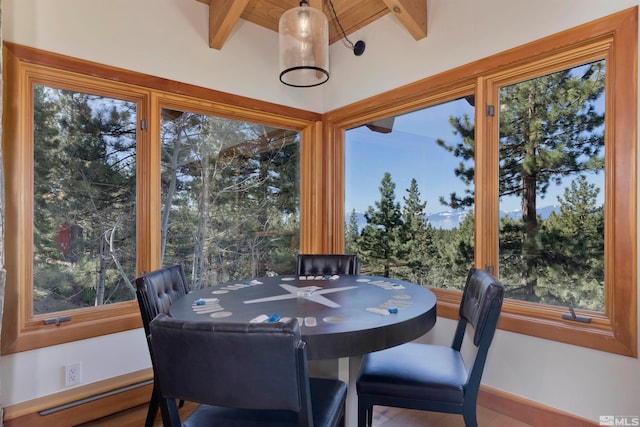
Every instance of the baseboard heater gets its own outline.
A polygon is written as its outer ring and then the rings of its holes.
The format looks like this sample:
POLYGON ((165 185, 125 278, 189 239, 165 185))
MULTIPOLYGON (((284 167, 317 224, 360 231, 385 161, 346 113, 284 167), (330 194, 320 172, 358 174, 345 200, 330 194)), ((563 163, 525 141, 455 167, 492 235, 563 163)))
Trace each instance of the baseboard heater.
POLYGON ((153 379, 149 379, 141 382, 135 383, 105 392, 100 393, 60 405, 39 411, 38 414, 42 416, 48 415, 67 409, 71 408, 120 393, 151 384, 153 384, 153 379))

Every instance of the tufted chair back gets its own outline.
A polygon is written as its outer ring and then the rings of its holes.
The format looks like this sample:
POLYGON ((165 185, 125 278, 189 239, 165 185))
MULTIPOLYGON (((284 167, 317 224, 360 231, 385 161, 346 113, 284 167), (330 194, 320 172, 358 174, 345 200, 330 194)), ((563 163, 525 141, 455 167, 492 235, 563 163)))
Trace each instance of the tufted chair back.
POLYGON ((299 254, 297 258, 297 264, 296 275, 332 275, 336 274, 351 275, 359 275, 359 263, 356 255, 332 254, 299 254))
MULTIPOLYGON (((149 341, 150 333, 150 323, 159 313, 168 314, 172 303, 181 297, 187 294, 187 287, 185 273, 182 265, 178 264, 146 273, 136 279, 136 294, 146 338, 151 354, 151 346, 149 341)), ((158 409, 162 412, 163 421, 168 422, 168 409, 161 396, 155 379, 156 375, 154 365, 154 385, 145 423, 145 427, 153 427, 158 409)))
POLYGON ((144 274, 136 279, 136 292, 144 328, 147 335, 149 334, 149 324, 158 314, 163 313, 168 314, 172 303, 181 297, 187 294, 187 286, 183 265, 179 264, 163 268, 144 274))
POLYGON ((483 338, 490 343, 495 332, 495 324, 497 321, 497 315, 494 320, 489 318, 493 304, 494 311, 500 312, 503 297, 504 289, 501 283, 495 278, 483 270, 471 268, 468 274, 459 310, 460 321, 463 321, 473 326, 474 330, 474 345, 478 347, 483 338))

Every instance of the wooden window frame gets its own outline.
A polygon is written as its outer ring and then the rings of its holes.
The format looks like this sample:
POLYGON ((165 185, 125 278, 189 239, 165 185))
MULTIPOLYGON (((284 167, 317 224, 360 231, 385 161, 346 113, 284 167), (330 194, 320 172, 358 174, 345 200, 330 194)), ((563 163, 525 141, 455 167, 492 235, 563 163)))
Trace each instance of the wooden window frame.
POLYGON ((59 86, 92 93, 119 94, 121 99, 133 100, 138 104, 137 195, 137 273, 160 268, 160 151, 159 133, 161 104, 191 106, 215 115, 301 131, 300 155, 301 179, 300 187, 301 211, 301 251, 312 251, 323 247, 323 239, 310 230, 317 225, 310 218, 318 218, 323 207, 316 185, 323 172, 316 160, 324 155, 318 148, 323 128, 320 114, 203 88, 48 52, 4 41, 3 48, 4 77, 3 158, 5 178, 5 261, 7 276, 0 353, 5 355, 142 327, 137 301, 132 301, 33 316, 32 312, 33 178, 31 85, 35 82, 58 82, 59 86), (43 319, 71 315, 71 320, 58 324, 43 325, 43 319), (140 122, 144 119, 148 125, 143 129, 140 122))
MULTIPOLYGON (((330 126, 325 143, 335 165, 344 166, 344 130, 375 120, 427 107, 473 93, 476 101, 476 144, 475 265, 481 268, 498 265, 498 172, 497 127, 486 114, 485 106, 495 102, 495 83, 509 73, 524 74, 537 67, 540 62, 575 64, 576 58, 607 57, 605 146, 606 150, 605 186, 606 204, 605 246, 606 302, 604 314, 587 313, 594 319, 589 324, 561 319, 564 308, 506 299, 498 328, 518 333, 637 358, 637 191, 637 44, 638 8, 634 7, 559 33, 329 112, 322 117, 330 126)), ((335 178, 327 185, 336 190, 333 207, 326 215, 333 217, 333 239, 328 242, 335 253, 343 251, 344 219, 344 170, 329 176, 335 178)), ((440 316, 457 319, 460 296, 458 291, 434 289, 438 299, 438 312, 440 316)))

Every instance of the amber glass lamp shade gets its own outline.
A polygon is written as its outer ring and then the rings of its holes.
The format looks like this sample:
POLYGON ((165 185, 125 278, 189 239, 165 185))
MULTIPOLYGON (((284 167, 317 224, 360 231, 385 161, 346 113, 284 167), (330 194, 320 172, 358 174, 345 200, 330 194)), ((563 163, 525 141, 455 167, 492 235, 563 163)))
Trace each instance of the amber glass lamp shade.
POLYGON ((328 22, 326 16, 320 11, 310 7, 303 1, 300 6, 286 11, 281 17, 279 23, 279 47, 280 81, 286 85, 297 87, 311 87, 321 85, 329 79, 328 28, 328 22))

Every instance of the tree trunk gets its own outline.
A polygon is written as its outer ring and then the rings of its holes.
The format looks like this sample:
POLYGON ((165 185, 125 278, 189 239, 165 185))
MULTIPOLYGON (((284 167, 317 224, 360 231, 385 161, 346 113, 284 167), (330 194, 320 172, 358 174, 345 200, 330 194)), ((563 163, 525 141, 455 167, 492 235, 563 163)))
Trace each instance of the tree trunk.
MULTIPOLYGON (((525 289, 524 300, 530 300, 534 295, 534 290, 537 283, 536 263, 537 253, 537 247, 536 238, 537 232, 536 191, 537 177, 534 172, 527 169, 532 167, 536 154, 536 142, 533 136, 525 134, 526 141, 524 141, 526 147, 527 147, 525 156, 523 160, 522 183, 523 188, 522 195, 522 216, 524 227, 524 232, 522 248, 522 254, 524 261, 524 268, 521 274, 521 285, 525 289)), ((535 116, 535 104, 533 91, 529 96, 529 124, 535 116)))
POLYGON ((525 267, 522 272, 521 277, 521 284, 525 290, 525 300, 529 300, 534 294, 534 290, 537 280, 536 267, 537 247, 536 239, 537 231, 536 196, 536 178, 531 176, 524 176, 523 179, 524 188, 522 202, 522 216, 524 227, 523 234, 522 255, 525 267))
POLYGON ((106 261, 109 255, 109 250, 107 244, 108 240, 105 232, 101 240, 100 247, 100 262, 97 281, 96 288, 96 292, 95 305, 98 306, 103 304, 104 300, 104 292, 106 277, 106 261))
POLYGON ((173 199, 177 185, 177 177, 178 163, 181 141, 180 134, 179 132, 174 142, 173 150, 168 169, 171 173, 170 181, 166 193, 164 208, 162 212, 161 223, 161 260, 163 263, 166 249, 166 244, 168 233, 169 222, 173 199))

